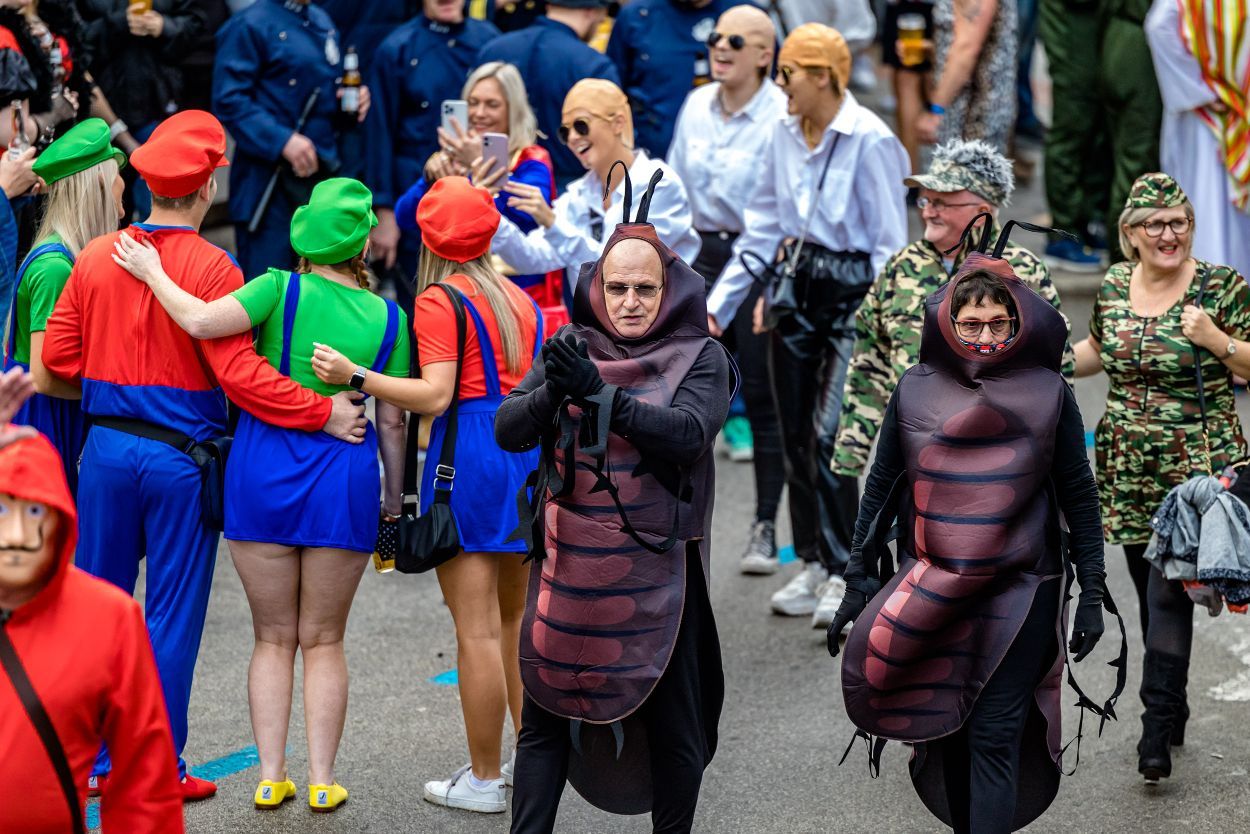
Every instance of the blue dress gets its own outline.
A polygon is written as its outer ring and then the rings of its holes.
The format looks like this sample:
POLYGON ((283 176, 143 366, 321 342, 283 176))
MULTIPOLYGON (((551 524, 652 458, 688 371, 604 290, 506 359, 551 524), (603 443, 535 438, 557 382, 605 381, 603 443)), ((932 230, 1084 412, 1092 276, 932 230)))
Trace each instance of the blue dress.
MULTIPOLYGON (((518 526, 517 495, 529 475, 538 465, 539 449, 518 453, 505 452, 496 444, 494 432, 495 415, 504 398, 489 332, 473 303, 461 294, 463 304, 475 327, 483 363, 487 395, 459 401, 453 479, 438 479, 437 489, 451 489, 450 505, 464 552, 524 553, 527 547, 523 540, 509 541, 518 526)), ((434 420, 421 478, 420 507, 422 513, 427 511, 434 498, 436 465, 439 459, 446 430, 447 417, 445 413, 434 420)), ((541 311, 531 298, 537 317, 533 355, 536 359, 542 344, 543 324, 541 311)))

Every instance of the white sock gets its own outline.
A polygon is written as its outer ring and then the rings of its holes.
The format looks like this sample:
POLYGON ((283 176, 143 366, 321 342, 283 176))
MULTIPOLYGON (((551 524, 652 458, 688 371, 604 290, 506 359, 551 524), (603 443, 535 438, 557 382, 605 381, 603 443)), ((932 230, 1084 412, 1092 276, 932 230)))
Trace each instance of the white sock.
POLYGON ((483 791, 492 786, 498 780, 488 779, 485 780, 477 778, 470 770, 469 775, 469 782, 471 787, 479 791, 483 791))

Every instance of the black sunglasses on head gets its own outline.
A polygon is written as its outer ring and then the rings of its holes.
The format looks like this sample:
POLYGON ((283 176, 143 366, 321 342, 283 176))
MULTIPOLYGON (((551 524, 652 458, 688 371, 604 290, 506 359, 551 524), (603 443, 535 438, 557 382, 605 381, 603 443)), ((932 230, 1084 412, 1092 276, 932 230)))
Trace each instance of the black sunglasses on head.
MULTIPOLYGON (((589 122, 585 119, 576 119, 572 124, 572 131, 578 135, 584 137, 589 135, 590 129, 589 122)), ((559 138, 562 143, 567 145, 570 137, 570 127, 562 124, 558 129, 557 133, 559 138)))
POLYGON ((727 41, 730 48, 736 51, 742 50, 746 44, 745 38, 741 35, 737 34, 726 36, 719 32, 714 31, 708 36, 707 43, 708 47, 715 47, 722 39, 727 37, 727 41))

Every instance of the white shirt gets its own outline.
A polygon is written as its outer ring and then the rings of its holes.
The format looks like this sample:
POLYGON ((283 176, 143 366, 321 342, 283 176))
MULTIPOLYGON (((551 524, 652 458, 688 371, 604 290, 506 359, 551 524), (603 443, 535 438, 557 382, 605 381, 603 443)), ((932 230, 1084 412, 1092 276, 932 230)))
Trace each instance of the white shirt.
POLYGON ((815 198, 815 193, 835 136, 838 140, 806 239, 835 252, 862 252, 869 255, 874 272, 880 272, 889 257, 908 243, 904 180, 909 174, 910 163, 904 147, 880 118, 859 104, 848 90, 839 111, 814 150, 808 148, 797 115, 776 124, 773 139, 756 172, 760 181, 744 212, 745 232, 735 243, 732 257, 707 298, 708 312, 724 327, 733 319, 753 280, 741 263, 741 253, 750 251, 770 264, 786 237, 798 238, 815 198))
POLYGON ((667 160, 688 188, 695 229, 708 232, 725 231, 740 233, 744 230, 743 212, 759 178, 759 167, 776 124, 786 116, 787 97, 771 80, 765 79, 759 90, 742 109, 726 118, 719 94, 721 84, 713 83, 696 88, 688 95, 678 116, 667 160))
MULTIPOLYGON (((555 221, 550 228, 539 227, 526 234, 504 216, 493 239, 492 250, 520 274, 534 274, 564 268, 569 286, 575 286, 582 264, 598 260, 604 246, 622 219, 624 195, 624 177, 611 196, 611 207, 603 212, 603 184, 592 170, 573 182, 553 205, 555 221)), ((662 161, 651 159, 639 149, 629 173, 633 191, 632 222, 654 171, 660 168, 665 174, 655 189, 647 221, 653 225, 659 238, 683 260, 690 264, 698 254, 702 243, 693 228, 687 191, 674 170, 662 161)))

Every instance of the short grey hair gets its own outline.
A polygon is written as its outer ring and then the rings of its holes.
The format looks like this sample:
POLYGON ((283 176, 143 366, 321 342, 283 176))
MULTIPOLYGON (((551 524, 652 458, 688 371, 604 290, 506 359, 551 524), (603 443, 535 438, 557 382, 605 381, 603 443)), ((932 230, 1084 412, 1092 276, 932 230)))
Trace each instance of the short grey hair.
MULTIPOLYGON (((1156 213, 1165 209, 1158 207, 1137 207, 1129 206, 1122 211, 1119 217, 1117 227, 1119 246, 1122 253, 1129 261, 1139 261, 1140 257, 1137 249, 1131 242, 1126 227, 1131 228, 1145 222, 1156 213)), ((1195 218, 1194 210, 1191 202, 1186 199, 1179 207, 1184 209, 1187 217, 1193 222, 1195 218)), ((1191 250, 1193 241, 1191 225, 1189 241, 1189 246, 1191 250)))
POLYGON ((500 84, 508 104, 509 150, 512 154, 537 143, 537 129, 536 118, 530 105, 523 79, 515 66, 506 62, 492 61, 481 65, 468 76, 462 91, 462 98, 468 99, 473 88, 484 79, 493 78, 500 84))

